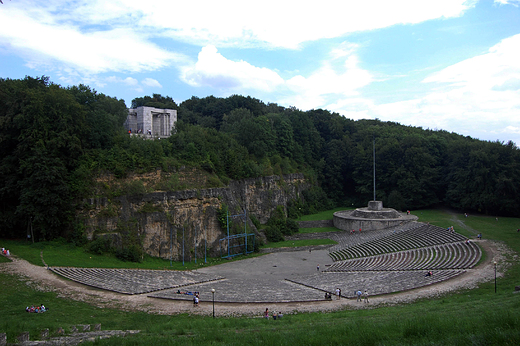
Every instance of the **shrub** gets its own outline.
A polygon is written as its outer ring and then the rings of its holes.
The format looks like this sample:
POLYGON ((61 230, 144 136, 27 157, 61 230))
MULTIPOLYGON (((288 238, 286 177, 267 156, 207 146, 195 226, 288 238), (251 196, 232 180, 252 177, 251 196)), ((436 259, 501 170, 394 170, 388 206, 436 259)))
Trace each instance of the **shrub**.
POLYGON ((283 234, 291 235, 299 232, 299 225, 295 220, 287 218, 286 221, 286 232, 288 232, 283 234))
POLYGON ((124 194, 131 195, 139 195, 144 194, 146 193, 146 189, 143 182, 140 180, 134 180, 122 186, 122 192, 123 190, 124 194))
POLYGON ((72 226, 74 226, 72 232, 69 233, 66 240, 76 246, 83 246, 88 243, 88 240, 84 233, 85 227, 84 223, 82 222, 77 222, 72 226))
POLYGON ((99 237, 87 245, 86 251, 91 253, 94 254, 100 255, 104 253, 112 251, 111 250, 110 241, 107 239, 103 237, 99 237))
POLYGON ((134 262, 142 262, 143 255, 143 251, 142 250, 139 246, 135 245, 131 245, 130 247, 121 249, 116 251, 116 257, 123 261, 134 262))
POLYGON ((251 221, 258 230, 261 228, 261 225, 259 221, 255 215, 250 215, 250 219, 251 221))
POLYGON ((210 176, 207 181, 206 186, 209 188, 214 188, 219 187, 223 185, 218 176, 210 176))
POLYGON ((267 226, 265 229, 265 233, 266 237, 269 242, 275 242, 284 241, 284 238, 279 228, 277 228, 273 226, 267 226))
POLYGON ((148 201, 136 212, 141 213, 149 213, 160 212, 164 212, 164 208, 160 205, 153 205, 155 204, 151 201, 148 201))
POLYGON ((223 203, 219 209, 217 211, 217 215, 220 227, 222 228, 220 229, 226 230, 227 228, 227 223, 228 207, 227 205, 223 203))

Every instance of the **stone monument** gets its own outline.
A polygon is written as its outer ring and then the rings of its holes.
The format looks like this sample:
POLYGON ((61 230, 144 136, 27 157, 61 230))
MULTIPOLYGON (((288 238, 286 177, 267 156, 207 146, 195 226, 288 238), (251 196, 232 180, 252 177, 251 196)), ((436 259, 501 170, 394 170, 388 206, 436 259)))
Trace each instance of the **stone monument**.
POLYGON ((132 135, 139 135, 148 138, 166 138, 170 136, 177 120, 177 111, 172 109, 159 109, 159 108, 140 106, 142 107, 132 108, 128 109, 128 116, 124 125, 127 131, 132 135))
POLYGON ((369 201, 367 208, 358 208, 354 210, 347 210, 335 212, 333 215, 333 223, 336 228, 347 231, 355 230, 370 231, 379 230, 389 228, 397 227, 409 222, 416 221, 419 217, 405 213, 401 213, 391 208, 383 208, 383 204, 382 201, 369 201))

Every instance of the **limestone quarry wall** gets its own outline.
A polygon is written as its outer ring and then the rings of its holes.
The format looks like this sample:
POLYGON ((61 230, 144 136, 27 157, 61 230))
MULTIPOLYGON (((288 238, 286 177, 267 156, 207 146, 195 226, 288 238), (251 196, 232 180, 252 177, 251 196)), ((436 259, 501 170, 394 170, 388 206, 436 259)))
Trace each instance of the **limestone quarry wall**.
MULTIPOLYGON (((162 258, 178 260, 184 255, 186 260, 190 260, 194 257, 202 258, 206 248, 208 255, 219 255, 221 248, 220 239, 226 235, 226 230, 220 227, 217 216, 217 212, 223 204, 227 205, 231 214, 243 214, 244 207, 247 212, 247 220, 248 230, 252 230, 260 236, 249 217, 253 215, 262 223, 266 222, 275 208, 279 205, 286 207, 289 201, 304 197, 300 194, 308 187, 302 174, 290 174, 282 177, 277 176, 231 181, 227 187, 193 190, 153 192, 147 194, 115 197, 111 199, 105 198, 85 199, 83 209, 80 214, 84 217, 87 237, 92 239, 96 233, 114 233, 125 237, 125 230, 129 231, 133 230, 134 237, 139 237, 144 250, 149 255, 162 258)), ((244 223, 243 219, 236 218, 235 222, 244 223)))

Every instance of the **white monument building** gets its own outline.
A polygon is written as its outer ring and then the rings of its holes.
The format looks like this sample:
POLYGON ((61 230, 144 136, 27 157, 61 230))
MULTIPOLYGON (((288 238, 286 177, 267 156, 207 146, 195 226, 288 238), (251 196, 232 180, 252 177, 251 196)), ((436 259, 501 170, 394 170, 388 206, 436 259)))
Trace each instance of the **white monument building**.
POLYGON ((128 116, 124 125, 127 131, 132 135, 141 135, 145 137, 156 138, 165 138, 171 135, 177 119, 177 111, 172 109, 161 109, 152 107, 140 106, 140 107, 128 109, 128 116))

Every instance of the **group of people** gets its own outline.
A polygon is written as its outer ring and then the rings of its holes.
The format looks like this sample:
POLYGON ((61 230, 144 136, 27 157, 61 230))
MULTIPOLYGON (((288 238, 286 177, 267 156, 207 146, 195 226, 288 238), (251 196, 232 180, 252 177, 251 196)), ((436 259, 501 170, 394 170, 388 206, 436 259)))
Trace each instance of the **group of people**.
POLYGON ((180 294, 193 296, 193 301, 195 306, 198 306, 199 304, 199 292, 197 291, 181 291, 179 290, 175 293, 180 294))
POLYGON ((363 296, 363 294, 361 290, 358 290, 356 293, 357 298, 357 302, 361 302, 363 300, 364 303, 369 303, 369 295, 367 290, 366 289, 363 296))
MULTIPOLYGON (((279 312, 274 311, 272 314, 273 320, 280 319, 284 316, 283 315, 281 311, 279 312)), ((264 318, 269 319, 270 315, 268 308, 267 307, 264 313, 264 318)))
POLYGON ((2 254, 6 256, 10 256, 10 252, 9 250, 2 247, 1 250, 2 254))
MULTIPOLYGON (((129 129, 128 132, 130 134, 132 133, 143 134, 143 130, 141 129, 139 129, 136 131, 131 130, 133 129, 129 129)), ((148 135, 151 135, 152 133, 151 129, 148 129, 147 131, 148 135)))
MULTIPOLYGON (((357 297, 357 301, 359 302, 363 301, 366 303, 370 302, 369 301, 368 297, 369 297, 368 291, 366 289, 363 295, 363 291, 359 290, 355 292, 355 294, 357 297)), ((337 299, 338 301, 341 297, 341 289, 339 288, 337 288, 335 292, 337 299)), ((325 292, 325 300, 332 300, 332 294, 329 292, 325 292)))
MULTIPOLYGON (((353 228, 350 232, 350 234, 355 234, 356 230, 354 229, 353 228)), ((360 227, 359 229, 359 233, 361 233, 362 229, 360 227)))
POLYGON ((26 307, 26 312, 35 313, 42 313, 48 311, 48 310, 42 303, 40 306, 36 306, 26 307))

